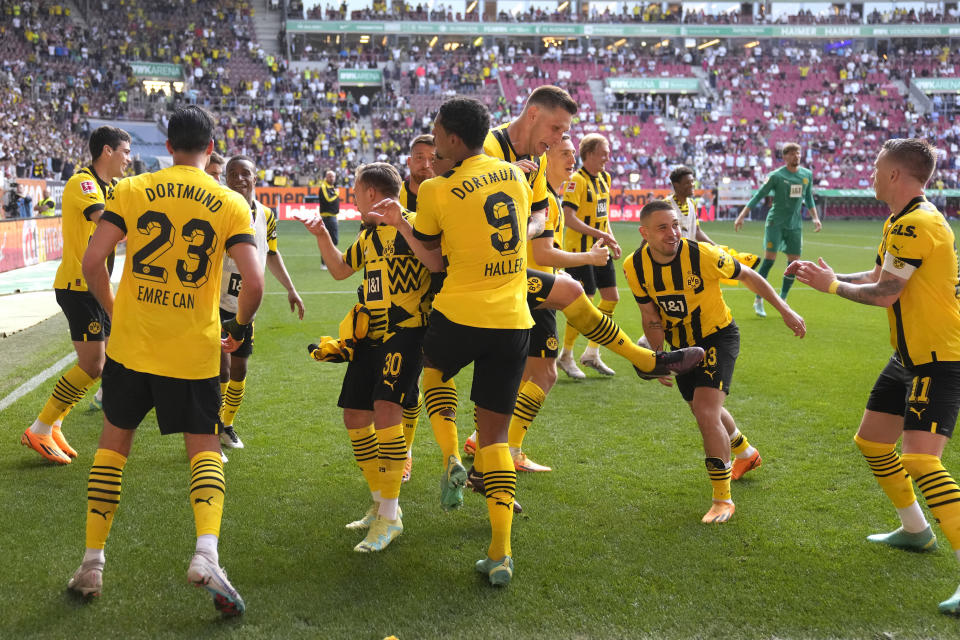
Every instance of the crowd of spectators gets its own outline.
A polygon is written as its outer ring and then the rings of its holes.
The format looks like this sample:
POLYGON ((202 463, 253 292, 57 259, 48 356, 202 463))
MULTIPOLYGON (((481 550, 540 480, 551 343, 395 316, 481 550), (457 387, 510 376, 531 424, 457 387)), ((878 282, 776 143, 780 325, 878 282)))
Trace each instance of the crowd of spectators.
MULTIPOLYGON (((946 112, 952 103, 935 96, 930 112, 922 114, 892 86, 895 80, 909 85, 914 77, 960 76, 960 53, 932 47, 896 51, 887 56, 844 49, 758 47, 727 52, 723 45, 705 50, 551 47, 544 53, 515 44, 502 48, 467 47, 443 51, 422 47, 391 48, 372 43, 360 48, 303 47, 288 61, 265 54, 253 35, 253 6, 249 0, 185 0, 162 8, 141 0, 101 0, 94 8, 114 18, 81 20, 51 0, 0 1, 0 87, 8 97, 0 106, 0 160, 7 175, 53 177, 67 175, 84 159, 89 117, 157 118, 161 126, 172 105, 195 102, 210 107, 220 120, 219 152, 254 156, 266 185, 316 184, 324 170, 332 168, 345 183, 359 163, 373 159, 402 164, 409 140, 430 128, 432 114, 447 95, 475 95, 488 104, 497 123, 514 117, 530 89, 547 82, 565 87, 582 104, 573 129, 575 138, 595 130, 611 138, 610 168, 620 187, 659 187, 673 164, 693 165, 704 187, 715 187, 723 177, 757 182, 778 162, 776 150, 786 139, 800 142, 820 187, 869 187, 870 164, 882 139, 896 135, 929 137, 944 149, 936 184, 960 187, 960 121, 946 112), (689 77, 702 77, 702 92, 692 95, 594 93, 588 82, 616 76, 689 77), (179 65, 185 70, 183 91, 170 95, 143 92, 126 61, 140 59, 179 65), (383 88, 359 90, 338 85, 339 68, 381 68, 383 88), (783 86, 796 89, 785 103, 783 86), (231 28, 214 28, 222 20, 231 28)), ((930 15, 903 12, 887 20, 927 20, 930 15)))
MULTIPOLYGON (((917 24, 956 21, 960 15, 955 8, 946 13, 933 9, 919 10, 896 8, 886 11, 874 10, 866 16, 839 6, 826 9, 815 13, 808 9, 802 9, 795 14, 780 14, 775 17, 764 14, 762 8, 758 14, 745 14, 736 9, 707 14, 703 9, 682 11, 654 2, 621 2, 615 7, 592 8, 586 13, 575 13, 572 3, 560 11, 531 7, 525 10, 517 8, 510 12, 500 10, 495 17, 495 22, 538 22, 635 23, 734 24, 877 24, 917 24)), ((482 6, 478 4, 469 12, 454 9, 452 5, 397 2, 374 0, 368 8, 350 11, 345 3, 320 3, 307 10, 301 2, 289 4, 290 17, 319 20, 393 20, 463 22, 477 22, 482 20, 482 6)))

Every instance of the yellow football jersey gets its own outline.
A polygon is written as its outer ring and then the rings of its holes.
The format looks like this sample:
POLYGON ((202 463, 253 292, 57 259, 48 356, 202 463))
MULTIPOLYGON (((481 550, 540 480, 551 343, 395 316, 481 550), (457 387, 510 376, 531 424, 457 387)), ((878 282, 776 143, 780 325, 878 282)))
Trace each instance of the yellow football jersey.
POLYGON ((623 269, 632 292, 639 305, 653 301, 659 307, 666 340, 675 349, 699 344, 704 338, 729 325, 733 318, 722 296, 719 281, 734 278, 740 274, 741 265, 722 249, 713 245, 682 239, 677 254, 670 263, 661 264, 652 260, 649 245, 644 245, 624 259, 623 269))
POLYGON ((417 209, 417 195, 410 190, 408 179, 402 183, 399 200, 400 203, 403 208, 411 212, 415 212, 417 209))
POLYGON ((905 366, 910 367, 937 361, 960 361, 960 302, 958 298, 958 262, 953 231, 940 212, 923 197, 917 197, 910 202, 904 210, 886 220, 876 260, 883 270, 908 280, 898 300, 887 309, 890 331, 890 341, 905 366))
POLYGON ((200 168, 175 165, 159 171, 125 179, 109 191, 102 219, 124 230, 127 235, 126 258, 116 296, 107 355, 131 370, 181 379, 204 379, 218 376, 220 364, 220 338, 219 305, 221 276, 225 251, 239 242, 255 243, 249 206, 243 197, 217 182, 200 168))
MULTIPOLYGON (((345 262, 355 271, 363 270, 363 303, 371 312, 368 337, 373 340, 387 340, 400 328, 421 327, 426 325, 431 306, 430 281, 430 272, 417 258, 405 239, 391 226, 379 225, 374 227, 364 225, 355 241, 343 254, 345 262)), ((417 214, 406 211, 404 215, 413 225, 417 214)))
POLYGON ((508 134, 507 129, 510 123, 505 123, 489 131, 484 143, 484 154, 512 163, 521 160, 530 160, 537 164, 537 169, 525 175, 532 189, 532 201, 530 209, 533 212, 544 210, 548 207, 548 184, 546 178, 547 157, 545 153, 538 157, 532 157, 528 155, 519 155, 514 148, 508 134))
POLYGON ((91 167, 85 167, 76 172, 65 185, 62 197, 62 228, 63 246, 62 259, 55 276, 54 288, 78 291, 87 291, 88 287, 82 273, 82 260, 90 239, 97 224, 89 219, 91 215, 103 211, 106 192, 116 181, 109 183, 102 182, 91 167))
MULTIPOLYGON (((608 228, 608 214, 610 198, 610 174, 603 172, 596 176, 590 174, 582 167, 572 178, 573 189, 569 187, 565 190, 563 205, 574 210, 576 217, 582 221, 589 227, 606 232, 608 228)), ((580 233, 568 227, 565 233, 563 249, 570 252, 582 252, 589 251, 595 241, 592 237, 580 233)))
MULTIPOLYGON (((544 231, 535 239, 547 237, 551 238, 555 247, 559 248, 562 246, 563 232, 563 213, 560 199, 548 184, 549 199, 544 231)), ((558 271, 557 267, 539 265, 534 258, 532 245, 529 241, 527 252, 528 264, 528 268, 554 274, 558 271)))
POLYGON ((531 188, 523 172, 513 165, 483 154, 468 158, 443 175, 428 180, 420 185, 414 232, 422 241, 439 239, 447 266, 447 274, 442 288, 435 298, 434 307, 454 323, 483 328, 514 329, 529 328, 534 324, 526 302, 526 228, 530 213, 531 188))

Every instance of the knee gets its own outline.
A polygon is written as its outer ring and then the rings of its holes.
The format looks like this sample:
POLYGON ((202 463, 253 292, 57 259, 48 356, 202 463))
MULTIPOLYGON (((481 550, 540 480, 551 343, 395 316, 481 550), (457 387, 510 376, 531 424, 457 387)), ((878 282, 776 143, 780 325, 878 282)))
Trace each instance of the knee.
POLYGON ((854 437, 854 441, 857 446, 865 457, 875 457, 888 454, 894 451, 895 447, 894 443, 881 443, 868 440, 863 438, 858 433, 854 437))
POLYGON ((571 278, 560 277, 556 279, 551 294, 557 298, 557 302, 563 307, 565 307, 577 300, 584 292, 583 288, 580 282, 571 278))
POLYGON ((943 466, 939 457, 931 454, 905 453, 901 457, 901 462, 904 468, 913 479, 918 481, 922 477, 938 470, 942 470, 943 466))

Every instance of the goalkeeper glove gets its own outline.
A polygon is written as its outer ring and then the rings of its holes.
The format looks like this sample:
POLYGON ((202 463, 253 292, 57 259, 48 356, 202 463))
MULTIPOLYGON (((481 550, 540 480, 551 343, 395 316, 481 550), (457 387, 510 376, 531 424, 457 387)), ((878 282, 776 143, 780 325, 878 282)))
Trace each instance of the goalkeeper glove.
POLYGON ((239 323, 235 317, 222 322, 222 329, 235 340, 242 343, 247 329, 250 323, 244 324, 239 323))

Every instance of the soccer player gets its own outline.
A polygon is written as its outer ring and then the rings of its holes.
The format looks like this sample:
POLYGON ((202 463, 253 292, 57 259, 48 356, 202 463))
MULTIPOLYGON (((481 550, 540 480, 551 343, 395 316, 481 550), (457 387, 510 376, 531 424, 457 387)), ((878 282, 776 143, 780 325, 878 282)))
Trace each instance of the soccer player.
MULTIPOLYGON (((696 204, 693 198, 696 181, 693 170, 685 166, 679 166, 672 170, 669 177, 674 193, 667 199, 674 207, 678 214, 682 237, 699 242, 716 245, 700 227, 696 209, 696 204)), ((726 246, 718 245, 732 257, 743 265, 755 270, 760 263, 760 257, 753 254, 738 252, 726 246)))
MULTIPOLYGON (((533 462, 522 450, 522 443, 532 423, 536 418, 557 379, 558 338, 555 308, 535 308, 531 310, 535 323, 531 331, 528 355, 508 434, 508 443, 517 471, 546 472, 552 468, 533 462)), ((582 265, 600 267, 608 263, 609 251, 599 240, 586 252, 569 252, 561 249, 564 230, 564 219, 560 195, 564 184, 573 175, 576 164, 576 153, 570 135, 564 133, 560 144, 551 146, 547 153, 546 175, 549 197, 545 228, 541 234, 528 242, 527 257, 529 268, 557 275, 559 268, 578 268, 582 265)))
POLYGON ((430 133, 417 136, 411 143, 409 155, 406 162, 409 173, 409 178, 404 180, 399 200, 402 207, 414 213, 417 209, 417 194, 421 183, 435 176, 433 165, 436 155, 434 139, 430 133))
MULTIPOLYGON (((795 261, 788 270, 802 282, 816 289, 864 304, 886 307, 894 354, 879 376, 869 396, 855 440, 879 484, 897 510, 902 526, 890 533, 869 535, 869 541, 907 550, 935 550, 937 540, 918 503, 911 479, 916 483, 954 551, 960 560, 960 488, 940 460, 953 431, 960 408, 960 303, 957 298, 958 268, 954 234, 944 217, 924 196, 924 188, 935 168, 938 152, 925 139, 892 139, 885 142, 874 164, 875 197, 889 206, 892 215, 886 220, 873 269, 859 273, 837 274, 824 262, 795 261), (902 456, 896 453, 896 442, 902 438, 902 456)), ((938 606, 942 613, 960 614, 960 588, 938 606)))
MULTIPOLYGON (((676 377, 677 387, 696 419, 703 441, 707 472, 713 488, 713 504, 701 520, 705 523, 721 523, 729 520, 735 509, 731 496, 731 441, 735 442, 734 451, 750 447, 723 406, 729 392, 740 343, 739 331, 722 297, 720 279, 736 279, 771 303, 780 313, 787 327, 799 338, 805 335, 805 323, 756 272, 743 266, 718 247, 683 238, 678 217, 672 203, 655 199, 642 207, 639 227, 646 244, 624 259, 624 273, 642 313, 645 339, 652 348, 660 349, 665 339, 673 348, 700 346, 706 352, 700 367, 676 377)), ((669 386, 670 380, 661 380, 669 386)))
MULTIPOLYGON (((320 185, 320 213, 329 235, 335 247, 339 240, 339 227, 338 223, 339 205, 339 192, 336 186, 336 174, 331 170, 327 170, 320 185)), ((321 269, 326 270, 328 266, 321 260, 321 269)))
MULTIPOLYGON (((416 212, 419 187, 423 182, 435 176, 433 164, 436 158, 435 143, 431 134, 418 135, 411 143, 409 155, 406 162, 410 177, 403 182, 399 200, 401 206, 408 211, 416 212)), ((404 434, 407 451, 407 460, 404 467, 403 482, 407 482, 411 478, 413 461, 412 450, 417 424, 423 405, 423 396, 419 393, 416 398, 409 398, 404 400, 404 434)), ((434 291, 438 290, 442 280, 439 273, 433 286, 434 291)))
MULTIPOLYGON (((304 315, 304 304, 296 290, 277 246, 277 219, 273 210, 255 199, 256 167, 252 159, 243 155, 231 157, 226 164, 226 186, 241 195, 248 204, 256 239, 257 255, 262 274, 267 267, 287 292, 288 301, 291 311, 296 311, 301 321, 304 315)), ((252 355, 254 342, 254 323, 250 321, 242 344, 234 353, 221 353, 220 383, 223 400, 220 417, 224 426, 220 434, 220 441, 224 448, 243 448, 244 446, 233 425, 244 397, 248 358, 252 355)), ((242 277, 233 260, 228 255, 224 260, 219 303, 221 323, 236 317, 238 293, 242 288, 242 277)))
MULTIPOLYGON (((608 218, 612 177, 604 169, 609 156, 609 142, 599 133, 590 133, 581 139, 579 149, 582 166, 574 175, 563 195, 564 216, 566 227, 562 249, 569 252, 586 252, 597 240, 609 244, 614 242, 608 218)), ((588 264, 566 268, 567 272, 581 283, 587 296, 592 298, 599 289, 601 299, 598 309, 610 318, 619 300, 613 256, 609 256, 605 264, 598 266, 588 264)), ((563 351, 560 356, 559 365, 570 378, 581 379, 586 377, 573 360, 573 347, 580 332, 568 322, 565 330, 563 351)), ((590 367, 603 375, 612 376, 616 372, 601 360, 598 342, 590 341, 580 359, 580 364, 590 367)))
MULTIPOLYGON (((394 166, 384 163, 371 163, 358 168, 354 190, 363 225, 359 236, 343 254, 338 251, 322 221, 304 222, 314 236, 333 277, 340 281, 358 271, 363 270, 362 303, 370 313, 369 332, 356 346, 344 377, 338 404, 344 410, 343 417, 357 462, 366 478, 374 503, 362 518, 347 525, 348 529, 369 529, 367 535, 354 549, 359 552, 381 551, 404 531, 398 501, 406 457, 406 447, 402 422, 405 401, 419 397, 418 382, 422 368, 421 350, 430 309, 430 272, 415 255, 408 241, 394 227, 376 224, 369 215, 372 207, 387 200, 396 206, 395 214, 412 223, 416 215, 399 206, 401 178, 394 166)), ((443 268, 439 261, 432 266, 443 268)))
MULTIPOLYGON (((54 287, 56 298, 65 315, 78 359, 77 363, 59 379, 36 420, 22 435, 21 443, 33 449, 46 459, 61 464, 67 464, 79 454, 68 444, 62 433, 62 422, 69 412, 101 375, 104 364, 105 343, 111 332, 110 317, 88 288, 81 266, 90 238, 103 211, 105 195, 110 187, 122 176, 130 162, 130 135, 123 130, 107 126, 94 129, 89 141, 92 163, 74 174, 65 186, 62 198, 62 225, 63 247, 62 259, 55 276, 54 287)), ((113 262, 111 253, 109 260, 111 270, 113 262)))
POLYGON ((214 151, 211 155, 205 168, 205 171, 219 183, 223 183, 223 174, 226 163, 224 157, 214 151))
MULTIPOLYGON (((815 232, 819 232, 822 226, 813 198, 813 176, 811 170, 800 167, 800 146, 795 143, 787 143, 781 148, 785 165, 770 173, 765 182, 740 212, 735 221, 735 230, 739 232, 749 211, 771 192, 775 200, 767 215, 764 236, 764 257, 757 272, 766 279, 779 251, 783 251, 787 257, 788 265, 799 258, 802 250, 802 207, 806 205, 812 218, 815 232)), ((784 273, 780 297, 785 299, 795 279, 793 271, 788 268, 784 273)), ((765 318, 766 314, 761 296, 756 296, 753 308, 758 316, 765 318)))
POLYGON ((225 495, 225 483, 218 436, 220 397, 218 384, 220 328, 217 315, 222 261, 227 252, 237 264, 244 281, 237 316, 225 324, 229 334, 222 348, 236 349, 257 309, 263 292, 263 276, 257 257, 248 204, 237 194, 214 180, 203 171, 213 147, 214 118, 202 108, 191 106, 177 109, 169 119, 167 147, 173 158, 173 167, 123 180, 108 192, 105 209, 83 260, 83 272, 92 292, 113 320, 113 334, 109 344, 103 375, 104 425, 87 483, 86 551, 81 565, 68 583, 68 588, 86 597, 101 594, 105 543, 119 504, 124 466, 129 456, 136 428, 154 407, 161 434, 183 433, 190 470, 189 500, 195 520, 197 541, 187 574, 190 582, 211 592, 215 607, 225 615, 240 615, 245 605, 219 565, 218 542, 225 495), (116 297, 111 290, 105 259, 126 235, 127 255, 116 297))

